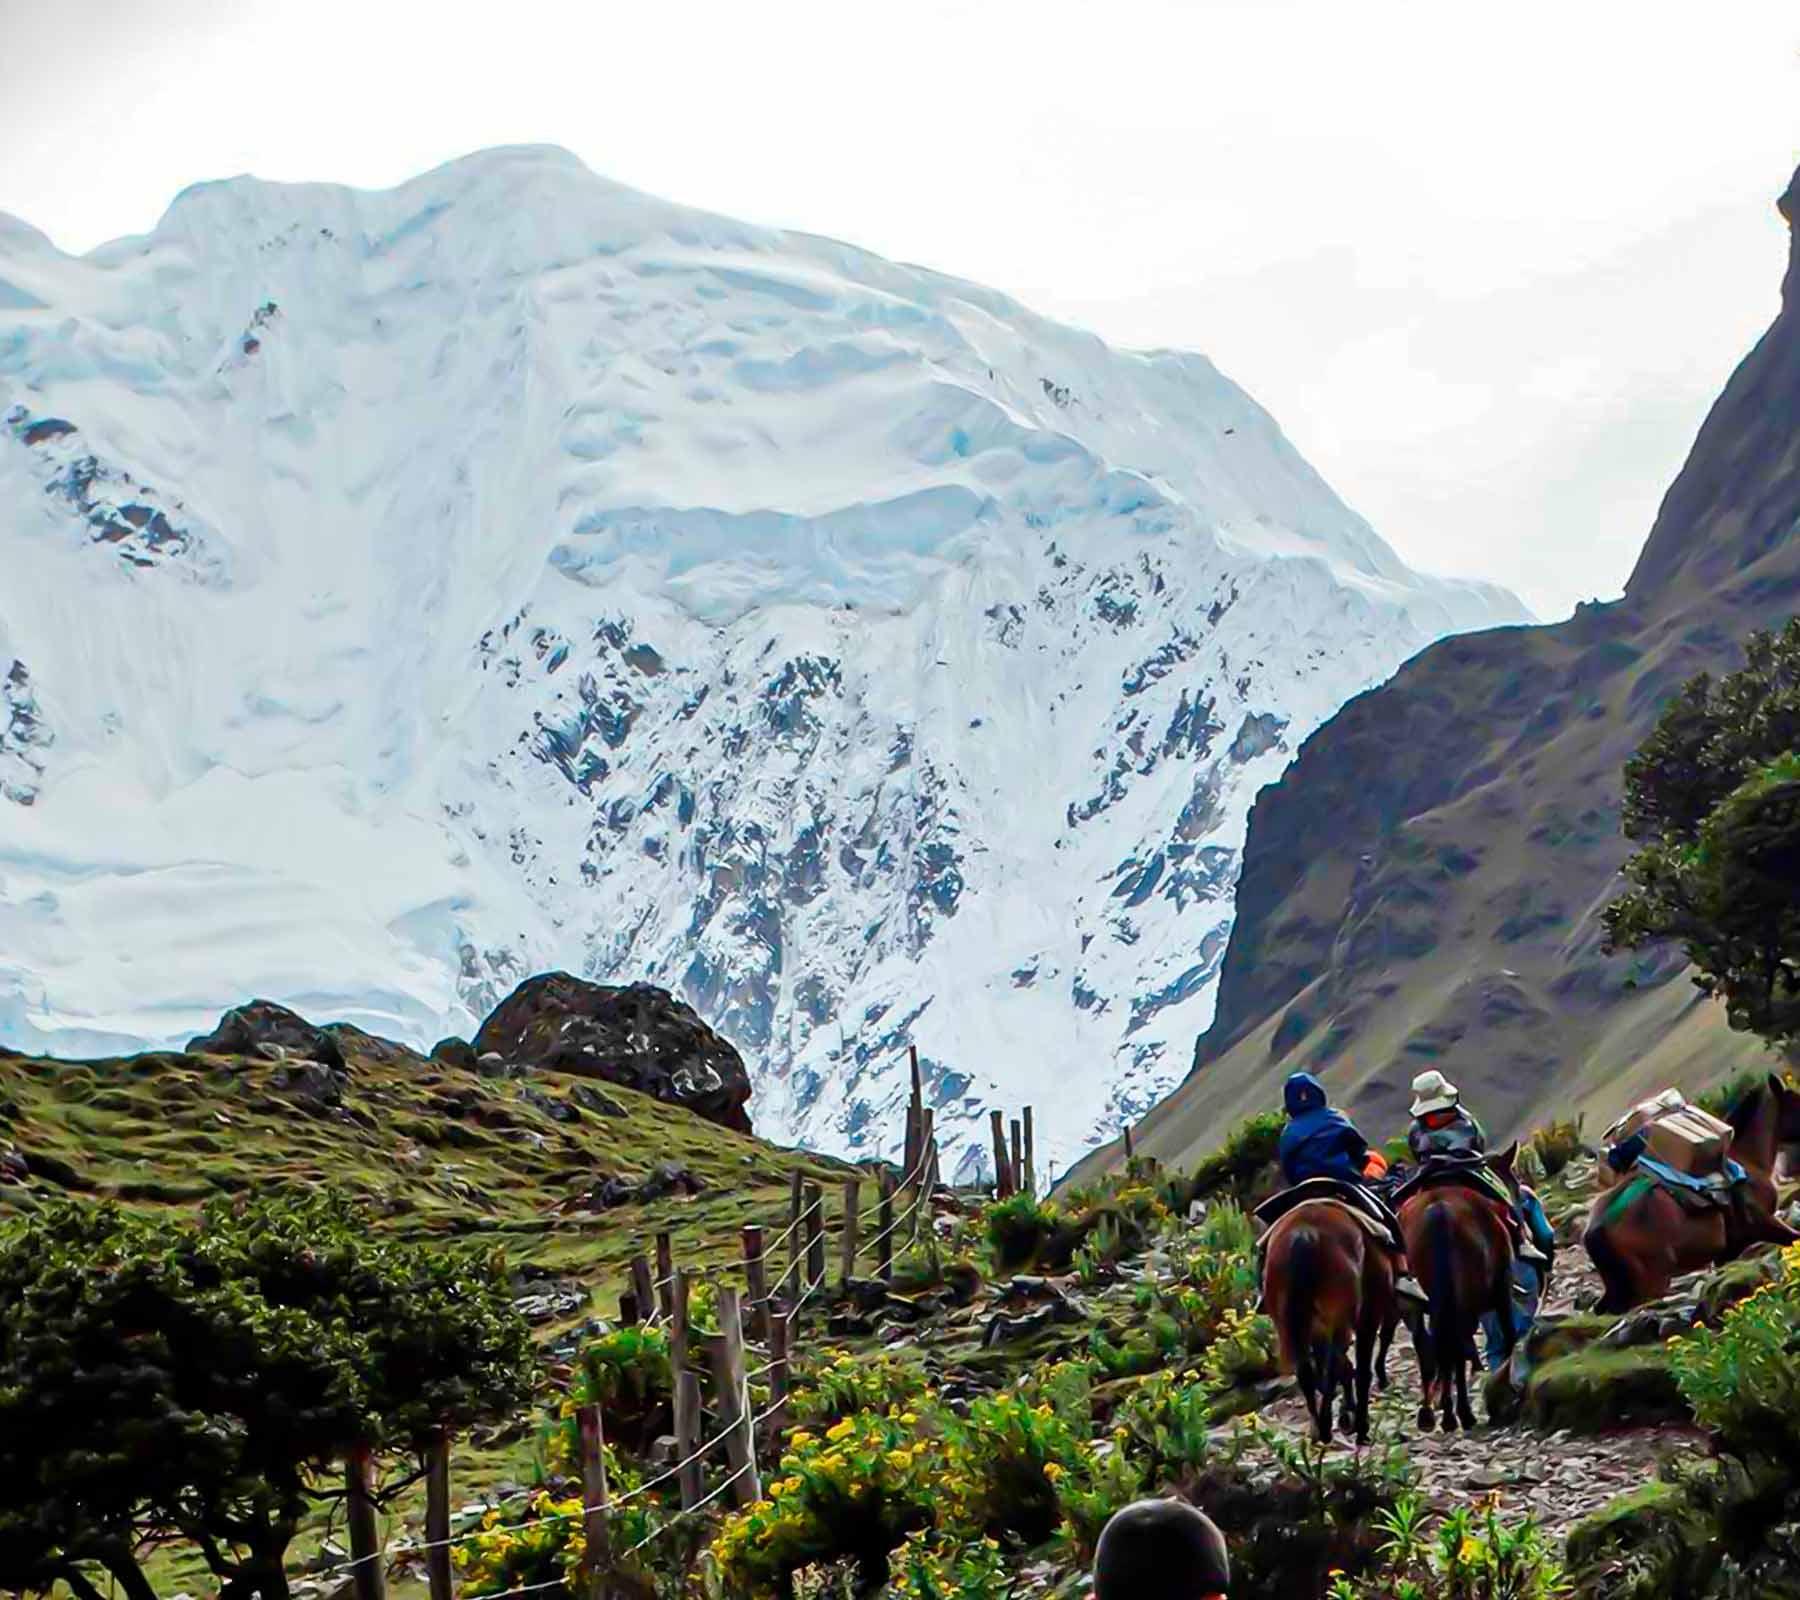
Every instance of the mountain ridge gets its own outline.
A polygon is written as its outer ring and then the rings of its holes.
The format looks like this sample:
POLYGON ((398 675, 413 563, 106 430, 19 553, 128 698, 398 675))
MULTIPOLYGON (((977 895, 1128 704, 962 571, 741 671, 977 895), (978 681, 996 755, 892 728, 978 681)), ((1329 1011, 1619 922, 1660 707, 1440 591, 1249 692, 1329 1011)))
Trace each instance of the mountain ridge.
MULTIPOLYGON (((1674 948, 1604 956, 1600 916, 1628 848, 1618 823, 1623 761, 1650 730, 1660 706, 1691 676, 1738 666, 1744 637, 1800 611, 1800 237, 1792 238, 1778 316, 1727 382, 1662 503, 1623 597, 1548 626, 1468 634, 1429 646, 1385 684, 1354 699, 1310 737, 1283 778, 1262 792, 1252 813, 1233 938, 1222 965, 1219 1011, 1196 1043, 1192 1073, 1136 1130, 1136 1148, 1172 1161, 1191 1158, 1237 1117, 1275 1102, 1282 1073, 1306 1066, 1383 1131, 1403 1119, 1408 1079, 1430 1065, 1459 1080, 1493 1131, 1504 1137, 1540 1116, 1585 1110, 1602 1123, 1642 1094, 1676 1080, 1693 1089, 1768 1057, 1755 1039, 1727 1032, 1723 1012, 1681 981, 1686 962, 1674 948), (1316 848, 1328 815, 1330 848, 1316 848)), ((1792 229, 1800 206, 1800 173, 1777 204, 1792 229)), ((1118 1159, 1110 1146, 1083 1169, 1118 1159)))
POLYGON ((1438 634, 1524 613, 1501 589, 1412 574, 1301 458, 1265 411, 1203 357, 1124 354, 997 294, 835 244, 685 210, 595 178, 566 154, 515 148, 458 162, 387 192, 226 180, 184 191, 156 231, 73 258, 0 229, 0 543, 21 582, 0 600, 0 662, 17 664, 0 741, 0 935, 0 1028, 27 1048, 78 1055, 174 1041, 251 992, 421 1044, 467 1027, 531 970, 661 984, 689 1001, 755 1064, 757 1127, 847 1151, 898 1128, 906 1043, 919 1044, 950 1159, 979 1163, 986 1106, 1036 1102, 1046 1160, 1064 1159, 1179 1072, 1170 1048, 1209 1007, 1248 797, 1284 764, 1296 736, 1438 634))

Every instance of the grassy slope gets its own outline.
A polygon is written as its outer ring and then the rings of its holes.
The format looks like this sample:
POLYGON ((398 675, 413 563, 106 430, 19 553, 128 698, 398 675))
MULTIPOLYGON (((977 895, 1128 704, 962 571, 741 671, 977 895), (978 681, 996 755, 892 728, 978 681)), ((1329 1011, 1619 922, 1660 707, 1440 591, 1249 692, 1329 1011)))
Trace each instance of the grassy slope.
MULTIPOLYGON (((558 1123, 523 1097, 528 1088, 564 1101, 580 1080, 552 1072, 499 1080, 346 1043, 351 1070, 342 1115, 308 1113, 270 1083, 278 1066, 262 1059, 164 1054, 81 1062, 0 1056, 0 1144, 66 1164, 81 1182, 77 1193, 138 1206, 196 1206, 207 1196, 278 1184, 334 1184, 366 1198, 383 1227, 412 1237, 494 1236, 513 1261, 572 1279, 590 1291, 591 1306, 541 1329, 546 1338, 590 1313, 611 1318, 633 1254, 651 1251, 657 1230, 671 1230, 678 1262, 703 1267, 740 1260, 740 1225, 758 1221, 776 1233, 785 1228, 793 1169, 829 1186, 853 1172, 848 1166, 727 1130, 631 1090, 595 1084, 627 1114, 615 1118, 584 1110, 575 1124, 558 1123), (664 1159, 685 1163, 707 1186, 706 1192, 592 1214, 559 1215, 552 1207, 608 1174, 642 1175, 664 1159), (482 1120, 446 1116, 441 1097, 473 1090, 483 1096, 482 1120)), ((518 1438, 458 1444, 453 1463, 459 1500, 531 1478, 531 1429, 518 1438)), ((170 1550, 153 1574, 160 1592, 207 1592, 212 1583, 191 1554, 170 1550)), ((68 1190, 60 1183, 36 1178, 26 1186, 0 1184, 0 1223, 68 1190)), ((400 1503, 394 1522, 417 1523, 417 1494, 400 1503)), ((827 1227, 834 1232, 840 1203, 827 1193, 827 1227)), ((297 1554, 316 1546, 322 1525, 301 1540, 297 1554)))

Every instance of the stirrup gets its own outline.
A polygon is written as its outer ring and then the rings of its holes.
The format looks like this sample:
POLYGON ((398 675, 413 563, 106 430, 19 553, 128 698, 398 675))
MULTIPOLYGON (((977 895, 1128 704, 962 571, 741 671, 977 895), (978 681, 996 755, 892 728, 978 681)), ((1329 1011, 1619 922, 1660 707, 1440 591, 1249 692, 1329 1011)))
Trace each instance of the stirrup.
POLYGON ((1537 1247, 1533 1241, 1527 1238, 1521 1241, 1520 1247, 1516 1253, 1519 1259, 1538 1265, 1547 1265, 1550 1259, 1537 1247))
POLYGON ((1421 1285, 1409 1274, 1400 1274, 1395 1281, 1395 1291, 1398 1298, 1412 1301, 1421 1306, 1429 1305, 1429 1298, 1421 1285))

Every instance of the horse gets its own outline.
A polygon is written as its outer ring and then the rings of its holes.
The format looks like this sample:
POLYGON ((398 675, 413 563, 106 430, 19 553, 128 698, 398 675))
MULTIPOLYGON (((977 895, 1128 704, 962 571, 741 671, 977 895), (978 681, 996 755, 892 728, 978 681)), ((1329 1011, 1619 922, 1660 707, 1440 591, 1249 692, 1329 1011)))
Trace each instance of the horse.
POLYGON ((1592 1203, 1584 1236, 1585 1246, 1606 1287, 1598 1309, 1615 1315, 1666 1294, 1675 1276, 1734 1258, 1758 1242, 1794 1243, 1800 1235, 1777 1217, 1776 1167, 1780 1155, 1800 1150, 1800 1094, 1773 1074, 1741 1097, 1726 1117, 1734 1132, 1729 1155, 1745 1169, 1746 1181, 1735 1188, 1728 1205, 1691 1212, 1660 1184, 1629 1170, 1592 1203))
POLYGON ((1386 1387, 1386 1355, 1398 1321, 1393 1254, 1371 1238, 1360 1218, 1340 1202, 1317 1200, 1302 1203, 1276 1221, 1267 1238, 1263 1282, 1264 1304, 1277 1330, 1282 1370, 1296 1374, 1319 1441, 1331 1442, 1333 1401, 1341 1386, 1343 1395, 1341 1427, 1361 1444, 1369 1440, 1369 1400, 1373 1368, 1386 1387), (1354 1374, 1349 1365, 1354 1344, 1354 1374))
MULTIPOLYGON (((1428 1295, 1425 1311, 1413 1319, 1414 1342, 1421 1373, 1421 1403, 1417 1419, 1421 1431, 1432 1431, 1437 1421, 1432 1403, 1436 1394, 1445 1432, 1474 1428, 1477 1422, 1468 1395, 1469 1366, 1477 1361, 1475 1337, 1484 1315, 1494 1313, 1502 1342, 1502 1366, 1511 1356, 1517 1337, 1511 1310, 1514 1251, 1512 1228, 1505 1203, 1486 1191, 1461 1183, 1438 1185, 1413 1192, 1400 1206, 1399 1215, 1409 1263, 1428 1295)), ((1488 1164, 1511 1189, 1516 1144, 1488 1159, 1488 1164)))

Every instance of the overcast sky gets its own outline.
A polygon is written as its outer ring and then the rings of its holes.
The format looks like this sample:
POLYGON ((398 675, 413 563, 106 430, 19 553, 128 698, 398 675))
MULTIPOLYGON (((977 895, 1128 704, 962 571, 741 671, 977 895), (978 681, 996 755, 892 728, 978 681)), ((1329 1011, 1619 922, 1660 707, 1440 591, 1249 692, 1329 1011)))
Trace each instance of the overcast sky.
POLYGON ((996 286, 1121 344, 1202 349, 1265 404, 1332 484, 1416 566, 1506 581, 1545 617, 1618 590, 1708 402, 1775 310, 1787 236, 1771 204, 1800 158, 1800 7, 1791 0, 1517 0, 1504 7, 1405 0, 1110 0, 680 3, 462 6, 246 0, 0 0, 0 204, 72 250, 149 227, 186 183, 239 173, 384 187, 457 155, 498 143, 561 143, 603 174, 684 203, 847 240, 996 286))

